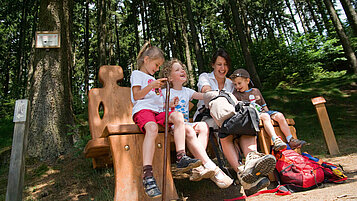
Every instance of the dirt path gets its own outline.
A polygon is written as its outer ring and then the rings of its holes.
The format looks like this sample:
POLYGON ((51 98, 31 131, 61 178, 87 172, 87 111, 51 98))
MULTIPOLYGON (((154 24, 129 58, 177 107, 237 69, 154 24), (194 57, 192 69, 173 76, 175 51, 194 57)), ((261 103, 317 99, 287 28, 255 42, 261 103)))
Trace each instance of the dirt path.
POLYGON ((333 200, 357 200, 357 153, 356 153, 345 156, 343 156, 332 158, 325 158, 322 160, 336 164, 341 164, 343 167, 348 178, 347 183, 339 184, 324 184, 324 186, 311 190, 303 192, 295 193, 291 195, 285 196, 279 196, 272 194, 265 194, 254 197, 248 198, 247 201, 262 200, 272 200, 276 201, 281 200, 326 200, 328 201, 333 200))

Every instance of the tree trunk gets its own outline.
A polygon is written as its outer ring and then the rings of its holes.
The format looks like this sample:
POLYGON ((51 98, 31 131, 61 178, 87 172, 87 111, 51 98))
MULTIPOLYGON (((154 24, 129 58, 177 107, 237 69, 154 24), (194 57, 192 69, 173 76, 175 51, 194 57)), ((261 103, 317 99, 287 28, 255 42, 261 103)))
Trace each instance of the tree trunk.
POLYGON ((246 62, 247 68, 256 87, 261 88, 262 85, 261 84, 260 79, 256 71, 256 69, 250 53, 250 52, 243 29, 242 24, 242 22, 238 14, 238 10, 237 8, 236 1, 234 0, 229 0, 229 4, 230 3, 234 21, 237 29, 238 35, 243 53, 244 54, 244 58, 246 62))
POLYGON ((301 24, 305 33, 309 33, 308 32, 303 19, 301 15, 298 3, 296 0, 294 0, 294 4, 296 8, 296 10, 298 14, 299 18, 301 22, 301 24))
POLYGON ((202 73, 204 70, 203 62, 203 58, 199 41, 198 35, 196 30, 195 23, 193 19, 193 16, 191 8, 190 0, 185 0, 187 15, 189 22, 191 30, 191 34, 193 39, 195 52, 197 62, 199 73, 202 73))
POLYGON ((29 132, 28 141, 28 154, 33 157, 37 157, 41 159, 57 159, 59 155, 66 153, 72 145, 72 136, 66 135, 69 131, 69 126, 73 126, 74 122, 74 118, 72 108, 72 98, 70 82, 70 71, 72 67, 71 32, 73 0, 41 0, 40 9, 38 30, 48 31, 52 31, 56 30, 60 32, 61 40, 61 47, 57 49, 35 49, 34 62, 32 68, 33 75, 31 81, 29 96, 31 107, 29 132))
POLYGON ((285 0, 285 2, 288 8, 291 15, 291 19, 293 23, 298 34, 299 36, 300 34, 297 23, 294 17, 294 14, 292 10, 291 5, 289 1, 290 0, 285 0))
POLYGON ((315 1, 318 11, 320 14, 322 18, 324 25, 324 26, 327 31, 327 32, 329 36, 331 29, 332 31, 332 26, 329 20, 327 15, 326 10, 323 6, 323 2, 322 4, 321 0, 315 0, 315 1))
POLYGON ((85 58, 84 73, 84 82, 85 88, 84 86, 85 94, 86 95, 88 95, 89 89, 89 50, 90 46, 89 41, 89 22, 90 18, 89 11, 89 0, 86 0, 85 7, 85 35, 84 39, 85 45, 84 54, 85 58))
POLYGON ((145 2, 141 1, 139 4, 140 14, 141 18, 141 22, 143 34, 143 37, 144 41, 148 40, 146 35, 145 24, 144 10, 143 3, 145 2))
POLYGON ((316 16, 315 13, 315 11, 312 6, 310 1, 306 1, 307 4, 313 20, 315 24, 320 35, 323 35, 323 31, 320 25, 319 21, 316 16))
POLYGON ((180 8, 181 24, 183 39, 184 39, 185 49, 186 59, 188 71, 189 79, 189 83, 192 88, 195 87, 194 71, 191 60, 190 54, 190 50, 187 33, 186 25, 185 25, 183 16, 181 6, 180 8))
POLYGON ((355 54, 354 53, 350 44, 348 36, 345 33, 343 29, 343 27, 339 19, 331 1, 329 0, 324 0, 324 2, 329 12, 335 28, 336 32, 337 32, 342 45, 347 59, 348 60, 352 70, 353 70, 356 75, 357 73, 357 59, 355 54))
POLYGON ((341 3, 343 7, 344 11, 351 26, 353 30, 355 36, 357 37, 357 16, 356 11, 353 7, 350 1, 351 0, 340 0, 341 3))
POLYGON ((98 76, 99 69, 102 65, 106 65, 107 63, 107 49, 106 45, 107 43, 107 39, 106 14, 106 0, 99 0, 97 1, 98 23, 98 34, 97 32, 98 37, 97 41, 98 47, 98 64, 96 68, 95 77, 95 83, 96 83, 95 87, 99 86, 99 80, 97 76, 98 76))

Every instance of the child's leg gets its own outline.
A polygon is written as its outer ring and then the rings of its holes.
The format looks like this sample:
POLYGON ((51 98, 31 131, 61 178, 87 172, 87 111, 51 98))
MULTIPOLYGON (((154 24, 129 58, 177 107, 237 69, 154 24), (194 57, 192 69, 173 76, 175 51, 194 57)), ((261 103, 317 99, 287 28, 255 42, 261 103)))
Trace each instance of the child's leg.
POLYGON ((261 120, 262 119, 264 126, 264 128, 265 130, 272 139, 274 143, 274 149, 278 151, 279 150, 285 149, 287 146, 285 142, 284 142, 279 138, 278 137, 271 122, 271 119, 269 114, 267 113, 262 113, 260 116, 261 120))
POLYGON ((191 153, 197 158, 201 160, 203 165, 210 161, 210 160, 204 148, 196 136, 196 133, 192 126, 188 125, 185 125, 186 137, 186 139, 187 145, 191 153))
POLYGON ((154 146, 155 148, 155 141, 158 135, 158 125, 154 122, 147 122, 144 127, 146 132, 145 131, 145 135, 143 143, 143 166, 150 165, 152 165, 152 161, 154 156, 154 150, 155 152, 154 146))
POLYGON ((274 139, 277 137, 277 136, 274 129, 273 124, 272 126, 270 115, 267 113, 261 113, 260 116, 260 118, 263 122, 264 127, 265 131, 269 134, 268 135, 274 139))
POLYGON ((205 150, 207 147, 208 142, 209 138, 209 128, 207 124, 208 123, 202 122, 197 122, 195 127, 194 125, 194 129, 197 134, 198 132, 198 139, 199 141, 202 145, 205 150))
POLYGON ((174 125, 174 139, 176 150, 177 152, 181 152, 185 153, 185 127, 183 115, 182 113, 178 112, 174 111, 176 112, 172 112, 169 117, 169 123, 175 124, 174 125))
POLYGON ((198 159, 193 159, 187 156, 186 157, 185 144, 185 127, 183 115, 181 112, 177 112, 175 111, 170 114, 169 118, 169 122, 174 124, 174 138, 176 149, 176 160, 177 170, 181 172, 184 172, 196 167, 200 166, 202 163, 202 161, 198 159))
POLYGON ((282 113, 279 112, 274 114, 270 117, 274 120, 277 121, 281 130, 285 136, 289 145, 291 149, 301 148, 306 142, 302 140, 297 139, 293 139, 293 137, 290 130, 289 126, 286 121, 286 119, 282 113))
POLYGON ((286 137, 288 142, 289 142, 292 136, 290 129, 283 114, 279 112, 276 113, 271 116, 271 120, 272 119, 278 122, 280 128, 283 133, 286 137), (288 138, 289 135, 289 140, 288 138))
POLYGON ((233 143, 233 135, 228 135, 228 136, 224 138, 220 138, 220 143, 221 141, 222 148, 224 155, 233 169, 237 172, 238 172, 239 160, 239 156, 237 151, 233 143))

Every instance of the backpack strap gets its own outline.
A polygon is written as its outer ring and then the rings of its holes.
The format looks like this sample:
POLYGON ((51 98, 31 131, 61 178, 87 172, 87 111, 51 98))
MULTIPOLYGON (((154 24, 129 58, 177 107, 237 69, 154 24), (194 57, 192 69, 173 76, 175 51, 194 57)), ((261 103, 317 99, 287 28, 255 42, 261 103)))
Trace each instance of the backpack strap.
POLYGON ((258 192, 252 195, 248 196, 243 196, 231 199, 224 199, 224 201, 232 201, 241 200, 251 197, 257 196, 262 194, 271 193, 275 193, 275 195, 281 195, 279 196, 287 195, 291 195, 291 192, 285 188, 285 185, 281 185, 277 186, 275 189, 263 190, 258 192))
POLYGON ((247 110, 249 111, 249 114, 252 120, 252 123, 256 132, 259 132, 260 128, 259 130, 259 115, 258 117, 258 121, 254 121, 253 119, 254 115, 256 118, 257 114, 256 111, 251 109, 247 110))
POLYGON ((219 93, 219 95, 211 99, 210 102, 220 97, 223 97, 227 99, 229 103, 233 105, 234 106, 236 105, 228 93, 225 92, 225 90, 220 90, 219 93))

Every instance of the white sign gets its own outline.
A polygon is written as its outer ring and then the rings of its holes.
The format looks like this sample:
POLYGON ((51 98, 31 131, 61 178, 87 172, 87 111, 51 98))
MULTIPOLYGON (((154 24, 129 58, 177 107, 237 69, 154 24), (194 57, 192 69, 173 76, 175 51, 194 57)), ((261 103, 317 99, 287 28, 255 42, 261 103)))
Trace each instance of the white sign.
POLYGON ((36 48, 60 48, 60 35, 58 31, 41 31, 36 32, 36 48))
POLYGON ((14 113, 13 122, 25 122, 26 120, 27 110, 28 104, 28 100, 26 99, 19 99, 21 100, 16 100, 15 104, 15 108, 14 113))

